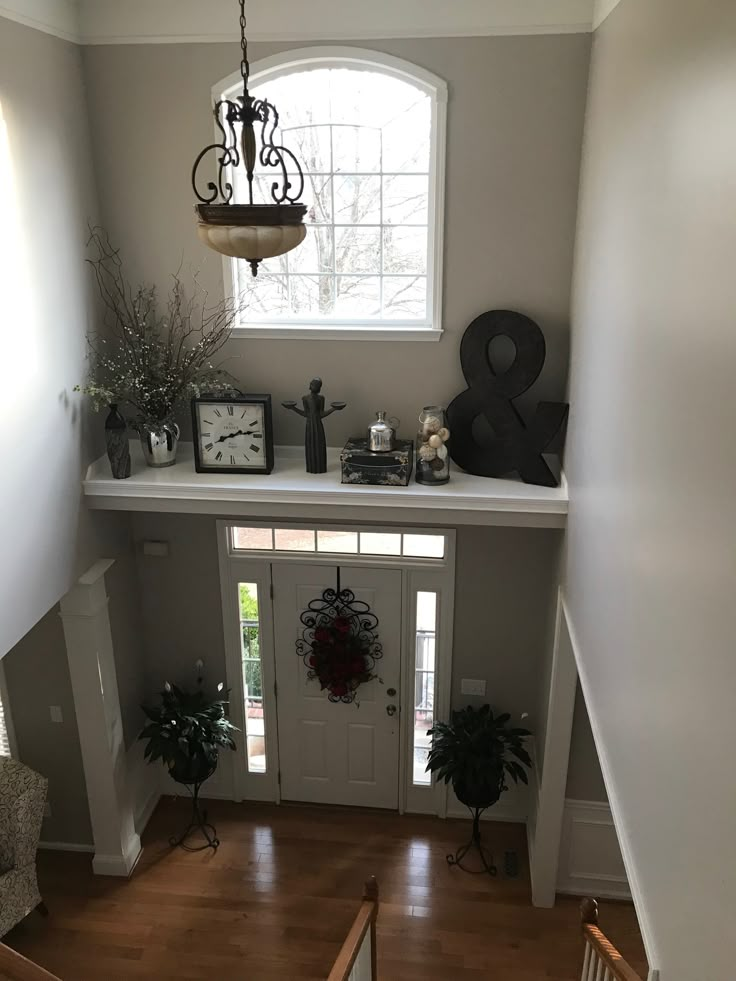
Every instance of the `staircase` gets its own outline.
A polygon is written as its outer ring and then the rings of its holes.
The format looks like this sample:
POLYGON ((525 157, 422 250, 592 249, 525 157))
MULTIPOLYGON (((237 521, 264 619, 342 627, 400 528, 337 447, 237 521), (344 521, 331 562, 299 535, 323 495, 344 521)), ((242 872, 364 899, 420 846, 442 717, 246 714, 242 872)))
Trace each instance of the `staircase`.
MULTIPOLYGON (((362 904, 330 972, 327 981, 378 981, 377 967, 376 926, 379 905, 378 886, 375 877, 370 877, 365 886, 362 904)), ((581 906, 581 923, 585 946, 581 981, 644 981, 623 958, 598 927, 598 906, 594 899, 585 899, 581 906)), ((59 979, 6 946, 0 943, 0 981, 61 981, 59 979)))

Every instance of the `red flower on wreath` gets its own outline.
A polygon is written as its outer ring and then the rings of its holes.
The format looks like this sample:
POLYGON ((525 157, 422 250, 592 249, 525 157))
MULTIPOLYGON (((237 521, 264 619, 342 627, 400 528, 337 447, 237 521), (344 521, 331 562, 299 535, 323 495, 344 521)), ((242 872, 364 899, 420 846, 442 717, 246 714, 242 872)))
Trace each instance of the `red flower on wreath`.
POLYGON ((361 633, 359 625, 349 617, 338 615, 330 619, 326 617, 315 627, 308 654, 305 659, 309 669, 309 677, 319 680, 322 689, 328 691, 335 700, 352 700, 358 687, 376 677, 369 666, 374 640, 361 633))

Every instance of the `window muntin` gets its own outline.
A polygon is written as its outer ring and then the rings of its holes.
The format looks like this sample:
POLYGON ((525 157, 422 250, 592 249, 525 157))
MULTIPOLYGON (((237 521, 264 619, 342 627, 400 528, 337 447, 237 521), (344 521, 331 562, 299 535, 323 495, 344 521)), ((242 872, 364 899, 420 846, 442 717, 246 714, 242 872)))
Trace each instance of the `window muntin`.
POLYGON ((267 764, 264 711, 262 668, 260 652, 260 625, 257 583, 238 583, 238 590, 245 727, 248 772, 253 773, 265 773, 267 764))
POLYGON ((270 528, 233 526, 230 530, 232 551, 236 553, 241 552, 314 553, 336 555, 350 554, 377 557, 402 557, 436 560, 444 560, 446 552, 446 534, 434 532, 398 532, 391 530, 355 530, 278 527, 270 528))
POLYGON ((427 756, 431 741, 427 734, 434 721, 435 674, 436 668, 437 593, 433 591, 416 591, 414 720, 413 733, 413 785, 429 786, 431 782, 431 774, 426 771, 427 756))
MULTIPOLYGON (((296 154, 304 170, 308 233, 304 243, 291 253, 264 262, 255 281, 245 261, 231 260, 233 286, 244 299, 246 312, 240 326, 440 327, 434 320, 439 307, 439 272, 433 268, 442 225, 441 192, 444 125, 438 126, 438 106, 445 101, 445 84, 418 68, 403 64, 398 69, 376 52, 374 59, 322 53, 311 61, 307 56, 268 68, 261 79, 256 65, 250 85, 252 94, 277 104, 280 114, 279 137, 296 154)), ((269 200, 273 169, 256 171, 255 190, 261 200, 269 200)), ((247 200, 244 175, 233 172, 236 200, 247 200)))

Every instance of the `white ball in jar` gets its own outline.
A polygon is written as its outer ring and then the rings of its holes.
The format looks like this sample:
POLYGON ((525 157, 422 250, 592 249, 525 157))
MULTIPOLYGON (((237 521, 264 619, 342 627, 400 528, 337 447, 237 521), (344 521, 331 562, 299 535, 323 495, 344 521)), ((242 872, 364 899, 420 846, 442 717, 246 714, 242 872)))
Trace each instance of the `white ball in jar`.
POLYGON ((443 445, 443 441, 441 437, 437 432, 429 437, 428 443, 433 448, 437 449, 443 445))
POLYGON ((419 459, 423 461, 428 462, 436 458, 437 452, 434 448, 427 443, 423 443, 418 450, 419 459))
POLYGON ((436 451, 437 457, 443 461, 447 459, 448 455, 448 451, 446 446, 443 444, 438 447, 436 451))
POLYGON ((437 434, 438 434, 444 443, 449 439, 450 433, 446 427, 441 427, 437 434))
POLYGON ((423 429, 425 433, 435 434, 442 428, 441 419, 434 416, 429 416, 424 420, 423 429))

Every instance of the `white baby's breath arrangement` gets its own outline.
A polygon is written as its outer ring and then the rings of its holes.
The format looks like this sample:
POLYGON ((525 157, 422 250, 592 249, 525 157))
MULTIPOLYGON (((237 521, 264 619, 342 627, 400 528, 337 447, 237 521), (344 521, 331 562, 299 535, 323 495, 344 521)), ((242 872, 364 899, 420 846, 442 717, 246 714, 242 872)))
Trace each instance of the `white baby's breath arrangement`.
POLYGON ((104 307, 104 328, 90 338, 90 375, 87 383, 74 389, 89 396, 96 411, 113 404, 128 406, 132 413, 129 423, 136 429, 156 428, 171 421, 178 407, 195 395, 233 391, 233 379, 213 359, 226 343, 239 316, 240 303, 229 297, 209 307, 206 293, 195 280, 192 295, 188 295, 178 275, 173 275, 173 282, 164 309, 160 305, 155 287, 143 285, 133 289, 126 280, 119 251, 113 248, 104 229, 92 228, 89 245, 94 254, 89 260, 104 307))

